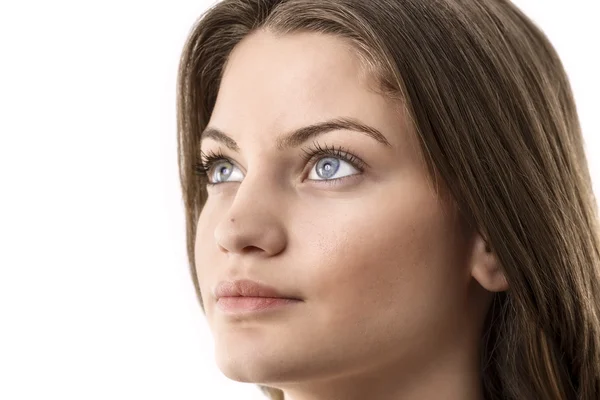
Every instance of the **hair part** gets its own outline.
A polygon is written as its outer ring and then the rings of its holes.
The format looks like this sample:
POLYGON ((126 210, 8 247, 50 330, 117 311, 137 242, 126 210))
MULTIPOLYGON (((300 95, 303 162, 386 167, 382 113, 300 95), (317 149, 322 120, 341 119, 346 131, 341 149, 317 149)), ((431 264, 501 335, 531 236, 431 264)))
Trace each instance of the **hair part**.
MULTIPOLYGON (((488 313, 481 345, 481 365, 484 393, 487 400, 503 399, 594 400, 600 391, 600 225, 574 99, 562 63, 546 36, 508 0, 405 0, 401 1, 313 0, 223 0, 207 11, 193 27, 183 50, 178 77, 178 163, 186 216, 188 260, 198 300, 204 310, 195 268, 194 247, 196 224, 207 196, 203 182, 192 172, 200 150, 199 136, 209 120, 229 54, 240 41, 260 28, 278 34, 309 32, 335 35, 348 41, 357 50, 367 73, 375 77, 381 94, 401 100, 412 123, 432 180, 440 180, 467 221, 485 236, 502 265, 511 289, 496 295, 488 313)), ((282 390, 260 386, 271 399, 284 399, 282 390)))

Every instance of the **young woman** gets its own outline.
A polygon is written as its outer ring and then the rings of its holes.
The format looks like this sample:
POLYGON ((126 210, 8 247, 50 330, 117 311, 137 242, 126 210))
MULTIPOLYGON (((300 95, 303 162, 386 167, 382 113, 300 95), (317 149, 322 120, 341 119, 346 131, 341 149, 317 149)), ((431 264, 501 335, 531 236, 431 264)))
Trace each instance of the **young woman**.
POLYGON ((392 400, 435 399, 598 400, 600 391, 600 245, 597 209, 571 89, 558 56, 542 32, 508 0, 225 0, 214 5, 195 25, 184 48, 178 80, 178 129, 180 173, 187 220, 187 250, 198 299, 214 335, 217 365, 232 380, 257 383, 271 399, 301 400, 364 399, 392 400))

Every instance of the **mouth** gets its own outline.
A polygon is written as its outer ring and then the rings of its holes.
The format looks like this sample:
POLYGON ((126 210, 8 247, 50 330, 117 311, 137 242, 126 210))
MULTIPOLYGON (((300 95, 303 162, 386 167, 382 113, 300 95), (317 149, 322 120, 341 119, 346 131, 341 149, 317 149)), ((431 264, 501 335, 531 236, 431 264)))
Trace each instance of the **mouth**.
POLYGON ((230 297, 220 297, 217 301, 217 306, 219 309, 227 314, 245 314, 278 310, 288 308, 293 305, 302 302, 302 300, 289 298, 273 297, 263 297, 241 296, 234 296, 230 297))
POLYGON ((292 293, 285 293, 274 287, 248 279, 240 279, 242 280, 228 281, 222 281, 215 287, 213 292, 215 297, 217 300, 224 297, 252 297, 275 298, 295 300, 301 300, 293 296, 289 295, 292 293))

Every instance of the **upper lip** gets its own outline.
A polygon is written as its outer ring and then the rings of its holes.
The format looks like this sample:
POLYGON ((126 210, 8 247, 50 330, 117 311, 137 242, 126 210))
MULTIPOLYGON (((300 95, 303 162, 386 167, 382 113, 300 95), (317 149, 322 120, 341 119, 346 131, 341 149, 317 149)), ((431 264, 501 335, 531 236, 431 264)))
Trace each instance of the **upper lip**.
POLYGON ((241 279, 243 280, 225 281, 221 281, 214 289, 214 294, 217 299, 221 297, 258 297, 281 298, 293 299, 300 300, 300 299, 294 297, 280 292, 276 288, 247 279, 241 279))

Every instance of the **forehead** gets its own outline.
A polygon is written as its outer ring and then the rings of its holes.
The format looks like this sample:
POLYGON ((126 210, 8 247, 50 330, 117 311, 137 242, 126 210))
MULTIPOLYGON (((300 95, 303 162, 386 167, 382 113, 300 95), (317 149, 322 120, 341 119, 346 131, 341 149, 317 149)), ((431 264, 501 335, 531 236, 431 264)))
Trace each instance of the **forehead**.
POLYGON ((336 36, 317 33, 300 33, 277 35, 267 31, 257 31, 240 42, 231 53, 225 69, 210 123, 235 136, 259 132, 279 133, 320 121, 340 117, 353 117, 368 123, 399 123, 398 105, 371 90, 374 86, 374 79, 365 73, 361 59, 349 41, 336 36))
POLYGON ((264 93, 281 95, 290 94, 290 90, 294 90, 296 96, 305 96, 318 93, 325 96, 331 89, 342 89, 349 84, 348 80, 357 81, 362 70, 359 60, 348 41, 336 36, 317 33, 298 33, 283 35, 277 35, 267 31, 257 31, 240 42, 231 53, 224 72, 222 91, 228 90, 230 85, 238 89, 248 89, 257 95, 264 93))

